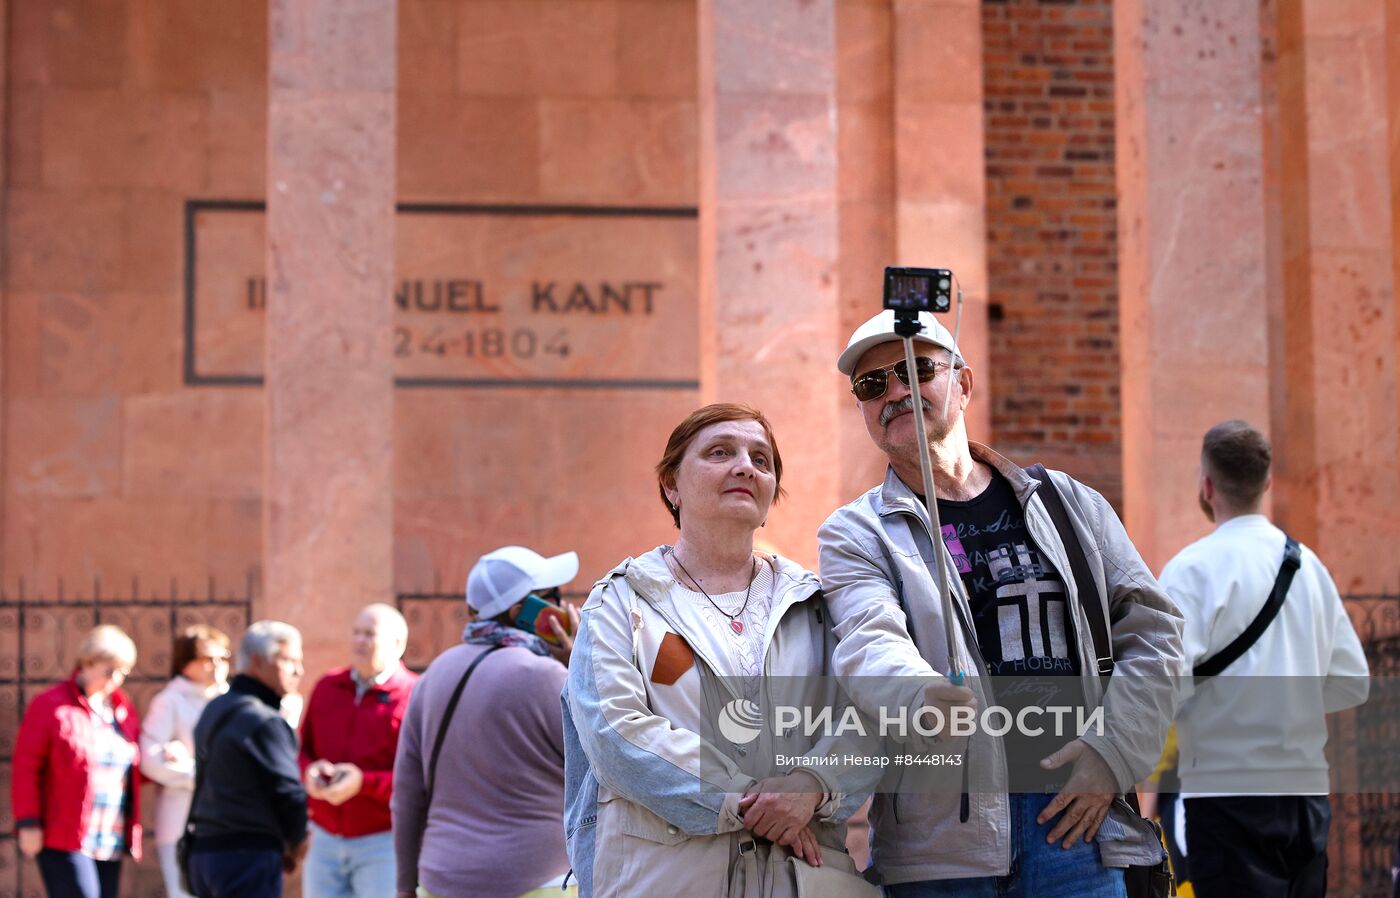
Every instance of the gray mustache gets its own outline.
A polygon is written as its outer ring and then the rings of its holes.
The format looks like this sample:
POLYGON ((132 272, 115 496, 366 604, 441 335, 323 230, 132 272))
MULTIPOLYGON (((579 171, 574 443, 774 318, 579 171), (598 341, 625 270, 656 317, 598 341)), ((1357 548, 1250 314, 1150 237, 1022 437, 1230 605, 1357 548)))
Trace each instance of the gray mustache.
MULTIPOLYGON (((895 402, 887 404, 882 410, 879 419, 881 426, 885 426, 896 416, 905 412, 912 412, 913 406, 914 394, 910 394, 895 402)), ((928 399, 920 397, 924 413, 932 414, 932 404, 928 399)))

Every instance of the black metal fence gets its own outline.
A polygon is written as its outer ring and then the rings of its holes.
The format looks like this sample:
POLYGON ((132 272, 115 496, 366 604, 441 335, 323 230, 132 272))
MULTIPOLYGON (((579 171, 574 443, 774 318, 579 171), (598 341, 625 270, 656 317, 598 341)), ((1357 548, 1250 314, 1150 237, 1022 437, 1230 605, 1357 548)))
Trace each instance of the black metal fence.
MULTIPOLYGON (((81 595, 69 598, 61 580, 53 590, 29 596, 23 580, 11 593, 0 588, 0 789, 5 797, 0 815, 0 898, 42 898, 43 892, 34 862, 20 858, 14 841, 10 791, 11 767, 16 734, 29 698, 68 677, 74 668, 76 650, 86 632, 98 624, 116 624, 132 637, 138 649, 137 664, 123 687, 143 711, 150 697, 170 678, 172 635, 193 624, 214 625, 236 639, 251 622, 255 581, 251 576, 237 591, 221 591, 212 579, 198 591, 183 590, 172 581, 162 598, 136 581, 120 592, 106 591, 98 580, 81 595)), ((148 838, 144 847, 150 862, 124 866, 122 895, 126 896, 158 896, 164 894, 152 840, 148 838)))
MULTIPOLYGON (((104 622, 119 625, 138 643, 139 660, 125 688, 141 708, 169 677, 171 635, 186 626, 203 622, 237 635, 251 622, 254 584, 251 577, 240 592, 221 593, 212 581, 200 593, 184 592, 173 582, 164 597, 143 593, 138 582, 123 592, 107 595, 98 582, 82 597, 67 598, 61 585, 53 592, 27 596, 22 583, 12 594, 0 590, 0 789, 8 796, 14 739, 27 700, 38 691, 66 678, 72 670, 75 648, 88 628, 104 622)), ((1391 855, 1400 832, 1400 795, 1362 792, 1356 786, 1369 781, 1396 781, 1394 772, 1373 769, 1381 761, 1356 750, 1359 745, 1385 740, 1400 742, 1400 709, 1372 703, 1334 717, 1329 752, 1337 781, 1347 785, 1348 793, 1335 795, 1329 894, 1346 898, 1389 898, 1391 855)), ((396 603, 410 623, 410 639, 405 661, 412 669, 423 670, 438 653, 460 642, 468 616, 461 592, 398 593, 396 603)), ((1400 594, 1347 595, 1346 604, 1369 659, 1373 677, 1400 677, 1400 594)), ((33 863, 19 859, 12 837, 9 800, 4 801, 0 821, 0 898, 41 898, 42 891, 33 863)), ((127 866, 122 891, 125 896, 155 896, 163 894, 156 863, 127 866)))
MULTIPOLYGON (((1391 855, 1400 832, 1400 794, 1359 792, 1359 783, 1397 781, 1396 773, 1377 770, 1374 765, 1385 762, 1357 750, 1363 744, 1400 743, 1400 709, 1374 701, 1357 710, 1336 715, 1330 722, 1329 754, 1333 767, 1334 782, 1345 784, 1346 793, 1333 796, 1333 823, 1330 842, 1331 864, 1329 895, 1351 898, 1389 898, 1391 855)), ((458 643, 469 615, 461 592, 399 593, 396 603, 409 622, 410 638, 405 662, 414 669, 421 671, 442 651, 458 643)), ((1344 597, 1347 607, 1369 660, 1373 676, 1400 676, 1400 594, 1361 594, 1344 597)), ((581 602, 582 593, 570 597, 581 602)))
MULTIPOLYGON (((442 651, 461 642, 463 633, 469 618, 468 610, 463 592, 405 592, 396 595, 396 605, 407 621, 410 635, 404 661, 410 669, 420 672, 442 651)), ((586 597, 587 592, 563 592, 566 601, 579 606, 586 597)))
MULTIPOLYGON (((1334 787, 1345 793, 1332 795, 1333 819, 1329 842, 1329 895, 1362 898, 1391 898, 1391 863, 1400 830, 1400 795, 1365 791, 1367 783, 1394 783, 1398 772, 1384 767, 1393 763, 1389 757, 1363 751, 1361 746, 1400 744, 1400 709, 1386 689, 1358 708, 1331 717, 1328 751, 1334 787)), ((1358 594, 1344 597, 1351 619, 1365 650, 1373 679, 1400 677, 1400 594, 1358 594)))

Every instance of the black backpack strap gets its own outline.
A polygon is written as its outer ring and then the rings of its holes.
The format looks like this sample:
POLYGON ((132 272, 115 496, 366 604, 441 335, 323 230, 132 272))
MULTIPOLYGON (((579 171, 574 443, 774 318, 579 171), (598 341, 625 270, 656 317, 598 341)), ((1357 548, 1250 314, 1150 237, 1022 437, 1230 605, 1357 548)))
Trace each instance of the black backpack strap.
POLYGON ((1265 603, 1249 626, 1227 646, 1209 659, 1193 667, 1193 675, 1200 678, 1212 677, 1222 672, 1252 647, 1275 618, 1284 602, 1294 576, 1301 564, 1301 548, 1297 541, 1285 533, 1284 557, 1269 596, 1265 603))
POLYGON ((1037 492, 1060 536, 1070 563, 1070 574, 1075 582, 1076 593, 1089 621, 1097 669, 1100 676, 1110 676, 1114 668, 1110 629, 1098 594, 1098 590, 1081 543, 1067 513, 1061 496, 1042 463, 1025 468, 1026 473, 1041 484, 1037 492))
POLYGON ((490 654, 505 646, 495 644, 477 656, 468 666, 454 690, 445 709, 435 740, 431 754, 427 774, 425 811, 431 805, 435 782, 435 772, 445 739, 446 734, 465 686, 478 665, 490 654))

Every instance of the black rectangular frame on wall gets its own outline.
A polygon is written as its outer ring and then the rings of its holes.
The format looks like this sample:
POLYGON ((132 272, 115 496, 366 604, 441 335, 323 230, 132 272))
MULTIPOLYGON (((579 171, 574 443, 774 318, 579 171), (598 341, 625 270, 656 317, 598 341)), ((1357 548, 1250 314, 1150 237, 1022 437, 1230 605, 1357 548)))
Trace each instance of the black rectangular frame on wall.
MULTIPOLYGON (((196 217, 202 212, 266 212, 266 203, 260 200, 187 199, 184 210, 184 261, 183 382, 186 386, 259 387, 265 382, 262 376, 201 373, 198 369, 195 346, 197 261, 195 234, 196 217)), ((638 207, 616 206, 441 203, 398 203, 396 207, 397 214, 442 215, 488 215, 507 216, 694 219, 699 217, 697 207, 638 207)), ((395 377, 395 385, 402 388, 573 389, 615 390, 697 390, 700 385, 698 379, 520 378, 469 378, 395 377)))

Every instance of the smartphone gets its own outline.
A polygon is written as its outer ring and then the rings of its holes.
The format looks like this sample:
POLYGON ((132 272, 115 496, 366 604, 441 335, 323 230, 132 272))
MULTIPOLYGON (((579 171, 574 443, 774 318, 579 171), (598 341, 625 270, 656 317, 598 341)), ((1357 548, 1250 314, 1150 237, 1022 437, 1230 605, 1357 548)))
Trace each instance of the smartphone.
POLYGON ((562 628, 567 632, 568 620, 563 609, 532 594, 525 599, 522 609, 515 622, 516 627, 526 632, 535 634, 545 641, 558 646, 560 642, 549 623, 552 618, 558 619, 562 628))

